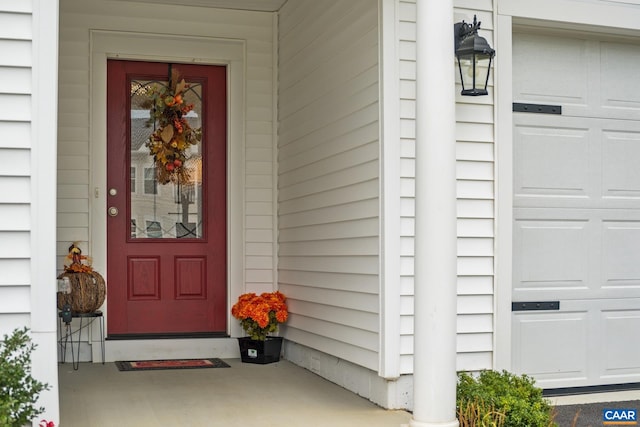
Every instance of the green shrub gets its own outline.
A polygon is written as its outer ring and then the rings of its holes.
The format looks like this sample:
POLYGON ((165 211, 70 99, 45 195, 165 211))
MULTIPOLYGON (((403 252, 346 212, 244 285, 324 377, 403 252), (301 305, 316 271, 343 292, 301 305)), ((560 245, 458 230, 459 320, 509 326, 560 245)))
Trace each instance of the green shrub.
POLYGON ((0 426, 7 427, 17 427, 26 425, 43 412, 44 408, 35 406, 40 392, 49 388, 49 386, 34 379, 31 375, 31 353, 35 347, 29 337, 27 328, 13 330, 11 336, 4 335, 3 340, 0 344, 0 426))
POLYGON ((499 416, 504 416, 504 427, 546 427, 557 426, 553 421, 552 407, 542 395, 542 390, 536 387, 533 379, 525 375, 518 376, 505 371, 500 372, 488 370, 482 372, 476 377, 464 372, 458 374, 457 401, 458 411, 471 405, 483 409, 481 416, 485 417, 486 422, 478 421, 474 423, 463 424, 463 420, 460 425, 479 426, 501 426, 497 423, 499 416), (493 413, 494 417, 486 415, 493 413))
POLYGON ((494 407, 487 405, 481 401, 464 400, 458 403, 457 412, 460 427, 504 427, 505 416, 503 413, 496 411, 494 407))

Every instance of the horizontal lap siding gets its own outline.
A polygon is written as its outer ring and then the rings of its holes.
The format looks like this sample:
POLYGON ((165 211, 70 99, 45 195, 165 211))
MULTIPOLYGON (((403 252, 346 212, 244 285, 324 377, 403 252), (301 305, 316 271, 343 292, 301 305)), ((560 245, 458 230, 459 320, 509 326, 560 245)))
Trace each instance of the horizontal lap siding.
POLYGON ((64 263, 69 263, 65 259, 70 243, 76 241, 87 253, 89 247, 90 171, 89 114, 90 108, 89 32, 87 27, 89 18, 81 16, 69 17, 65 12, 65 1, 60 1, 59 89, 58 141, 57 197, 57 266, 61 269, 64 263))
MULTIPOLYGON (((272 290, 274 285, 274 209, 273 82, 273 21, 271 13, 250 12, 164 5, 150 5, 122 2, 112 5, 97 0, 61 0, 59 99, 58 204, 58 266, 62 267, 69 243, 78 240, 81 247, 86 248, 91 235, 89 228, 93 189, 90 185, 90 168, 91 145, 89 140, 90 120, 89 114, 90 74, 90 58, 89 29, 95 29, 147 33, 163 33, 179 35, 241 39, 246 41, 245 64, 245 104, 244 119, 245 145, 244 149, 245 269, 245 289, 259 292, 272 290)), ((167 52, 167 54, 180 56, 180 52, 167 52)), ((236 144, 242 141, 228 141, 236 144)))
POLYGON ((377 3, 370 0, 317 2, 309 0, 286 3, 279 15, 279 153, 278 161, 279 263, 279 288, 288 296, 291 315, 286 327, 286 338, 374 370, 378 370, 379 322, 379 164, 377 3))
MULTIPOLYGON (((492 103, 492 90, 487 97, 460 97, 460 77, 456 75, 456 133, 458 237, 458 310, 457 334, 458 368, 465 371, 492 368, 493 336, 494 221, 494 111, 492 103)), ((416 14, 415 0, 401 0, 399 4, 399 36, 401 180, 400 204, 401 210, 401 323, 401 373, 411 373, 413 368, 413 304, 415 185, 415 120, 416 66, 415 62, 416 14)), ((454 22, 464 21, 471 22, 475 13, 482 24, 482 35, 491 43, 493 14, 491 0, 474 1, 455 0, 454 22)), ((452 66, 455 59, 452 51, 452 66)))
POLYGON ((32 111, 31 106, 32 82, 32 19, 30 2, 0 2, 0 86, 0 136, 0 157, 4 160, 0 165, 0 328, 0 337, 16 328, 30 325, 31 297, 31 219, 31 147, 32 111))

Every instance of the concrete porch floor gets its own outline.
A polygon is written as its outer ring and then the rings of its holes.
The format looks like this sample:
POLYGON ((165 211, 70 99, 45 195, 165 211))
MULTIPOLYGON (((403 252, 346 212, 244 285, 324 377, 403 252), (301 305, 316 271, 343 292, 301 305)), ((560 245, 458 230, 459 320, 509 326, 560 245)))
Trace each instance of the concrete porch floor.
POLYGON ((287 361, 264 365, 243 364, 239 359, 225 359, 230 368, 120 372, 113 363, 99 364, 81 363, 78 371, 73 370, 71 363, 59 364, 61 427, 129 427, 162 426, 281 427, 313 426, 317 427, 392 426, 396 427, 409 422, 411 415, 405 411, 386 410, 314 374, 287 361))

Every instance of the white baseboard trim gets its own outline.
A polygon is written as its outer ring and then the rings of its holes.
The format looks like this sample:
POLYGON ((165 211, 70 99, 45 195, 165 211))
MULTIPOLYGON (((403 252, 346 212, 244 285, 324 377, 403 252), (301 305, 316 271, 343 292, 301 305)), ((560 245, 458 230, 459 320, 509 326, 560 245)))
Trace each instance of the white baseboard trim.
POLYGON ((402 409, 411 410, 413 402, 413 383, 412 376, 406 375, 391 380, 380 377, 376 372, 314 349, 290 341, 284 340, 284 358, 295 364, 309 370, 326 379, 386 409, 402 409))

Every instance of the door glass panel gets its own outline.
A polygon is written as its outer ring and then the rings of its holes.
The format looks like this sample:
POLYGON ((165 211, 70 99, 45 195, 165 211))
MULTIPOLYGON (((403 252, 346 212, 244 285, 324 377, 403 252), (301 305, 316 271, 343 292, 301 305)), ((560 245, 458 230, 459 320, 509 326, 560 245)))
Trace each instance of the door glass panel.
MULTIPOLYGON (((131 83, 130 148, 130 220, 131 226, 130 239, 160 239, 195 238, 199 239, 203 238, 202 187, 202 142, 187 147, 185 166, 188 179, 182 182, 170 182, 163 184, 158 181, 154 159, 145 143, 157 128, 158 123, 150 123, 149 94, 169 85, 168 81, 138 80, 133 79, 131 83)), ((193 109, 187 113, 186 119, 193 130, 201 128, 202 106, 201 97, 203 84, 196 82, 187 82, 189 86, 184 93, 183 99, 186 104, 193 104, 193 109)))

